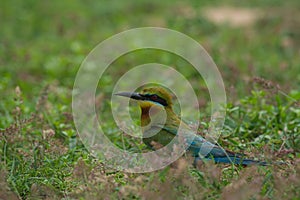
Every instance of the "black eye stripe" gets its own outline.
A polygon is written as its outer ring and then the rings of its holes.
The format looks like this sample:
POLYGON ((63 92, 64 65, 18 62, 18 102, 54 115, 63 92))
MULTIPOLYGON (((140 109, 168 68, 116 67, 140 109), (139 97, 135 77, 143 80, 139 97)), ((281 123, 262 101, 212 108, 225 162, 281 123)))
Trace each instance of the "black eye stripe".
POLYGON ((166 100, 155 94, 147 94, 143 95, 145 98, 145 100, 149 100, 155 102, 156 102, 164 106, 167 106, 168 105, 166 100))

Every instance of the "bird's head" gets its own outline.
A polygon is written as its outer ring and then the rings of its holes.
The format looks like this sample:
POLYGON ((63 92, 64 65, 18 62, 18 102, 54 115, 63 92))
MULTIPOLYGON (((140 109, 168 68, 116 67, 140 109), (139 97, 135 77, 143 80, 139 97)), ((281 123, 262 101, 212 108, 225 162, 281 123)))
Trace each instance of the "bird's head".
POLYGON ((127 97, 133 99, 137 101, 141 109, 141 124, 144 130, 150 129, 152 125, 164 125, 169 118, 178 119, 172 108, 172 97, 170 92, 165 89, 161 87, 155 86, 151 87, 147 87, 143 88, 140 92, 121 92, 114 94, 117 95, 127 97))
POLYGON ((154 106, 158 106, 162 107, 166 109, 168 108, 172 108, 172 98, 169 92, 165 89, 161 87, 147 87, 143 89, 139 92, 120 92, 115 94, 115 95, 122 96, 137 100, 141 108, 148 108, 154 106))

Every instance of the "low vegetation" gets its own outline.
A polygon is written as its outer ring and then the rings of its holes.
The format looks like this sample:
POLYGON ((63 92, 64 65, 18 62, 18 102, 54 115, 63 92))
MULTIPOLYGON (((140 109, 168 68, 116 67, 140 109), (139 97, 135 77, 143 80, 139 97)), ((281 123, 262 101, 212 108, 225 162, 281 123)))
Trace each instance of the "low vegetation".
MULTIPOLYGON (((207 199, 298 199, 300 195, 300 86, 299 29, 299 1, 255 1, 237 4, 233 1, 204 2, 198 1, 179 2, 175 1, 123 1, 99 2, 61 1, 41 2, 16 0, 1 2, 0 74, 1 99, 0 104, 0 172, 0 199, 207 199), (107 166, 102 160, 96 159, 89 153, 81 142, 75 128, 72 116, 71 101, 73 83, 81 62, 93 47, 106 38, 121 31, 140 26, 162 26, 180 31, 194 38, 202 44, 215 61, 223 77, 227 92, 228 102, 226 109, 227 114, 223 130, 218 142, 222 146, 233 151, 242 152, 253 158, 268 161, 272 165, 246 167, 227 165, 218 165, 208 162, 204 162, 196 168, 192 166, 192 160, 185 156, 166 168, 151 173, 133 174, 115 171, 107 166), (261 14, 255 20, 246 26, 237 26, 225 21, 216 23, 205 15, 215 9, 222 10, 245 8, 249 14, 252 9, 261 14)), ((190 81, 199 97, 200 110, 202 114, 200 132, 205 133, 209 123, 209 96, 204 82, 186 61, 170 54, 152 50, 136 52, 119 58, 105 74, 97 90, 97 103, 98 113, 106 119, 104 129, 114 144, 127 149, 146 151, 146 146, 139 141, 123 134, 114 123, 110 110, 110 97, 112 89, 119 77, 133 66, 144 63, 155 62, 173 66, 190 81)))

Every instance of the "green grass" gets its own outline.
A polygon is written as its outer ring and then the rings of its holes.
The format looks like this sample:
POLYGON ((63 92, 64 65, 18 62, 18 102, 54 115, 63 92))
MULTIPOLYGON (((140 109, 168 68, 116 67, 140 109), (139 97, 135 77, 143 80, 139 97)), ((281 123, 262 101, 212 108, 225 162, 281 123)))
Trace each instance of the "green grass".
MULTIPOLYGON (((299 19, 299 4, 297 0, 285 1, 255 1, 238 3, 234 1, 155 1, 111 1, 107 2, 95 1, 33 1, 1 1, 0 12, 1 25, 0 34, 0 95, 0 168, 2 176, 0 180, 0 199, 59 199, 63 198, 86 199, 115 199, 156 199, 160 196, 165 199, 284 199, 297 199, 300 195, 300 164, 300 96, 299 19), (180 31, 192 37, 204 46, 217 65, 223 77, 227 92, 228 101, 226 121, 219 142, 223 146, 231 150, 247 153, 250 157, 270 161, 285 161, 286 165, 242 168, 237 166, 203 164, 199 170, 193 168, 189 159, 181 159, 167 168, 152 173, 136 174, 114 172, 100 160, 95 160, 86 150, 79 139, 72 118, 71 101, 72 89, 77 71, 86 55, 100 42, 109 37, 124 30, 144 26, 161 26, 180 31), (262 9, 264 16, 251 26, 233 27, 228 24, 215 24, 202 16, 206 7, 225 6, 262 9)), ((141 142, 123 135, 115 124, 110 112, 110 95, 115 83, 126 71, 139 64, 155 62, 173 66, 190 81, 199 97, 202 120, 201 132, 205 132, 208 126, 209 112, 209 96, 202 78, 183 60, 169 53, 153 50, 144 50, 131 53, 118 59, 113 63, 100 82, 97 91, 99 99, 99 112, 105 120, 104 131, 116 145, 134 151, 144 151, 145 147, 141 142)))

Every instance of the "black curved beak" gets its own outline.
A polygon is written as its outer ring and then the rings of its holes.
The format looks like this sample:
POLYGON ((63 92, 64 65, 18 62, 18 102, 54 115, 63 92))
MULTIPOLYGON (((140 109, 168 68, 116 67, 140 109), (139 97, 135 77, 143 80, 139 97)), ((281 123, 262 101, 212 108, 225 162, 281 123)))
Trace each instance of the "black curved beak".
POLYGON ((115 95, 122 96, 130 98, 137 100, 145 100, 145 96, 144 98, 141 94, 132 92, 120 92, 118 93, 113 94, 115 95))

